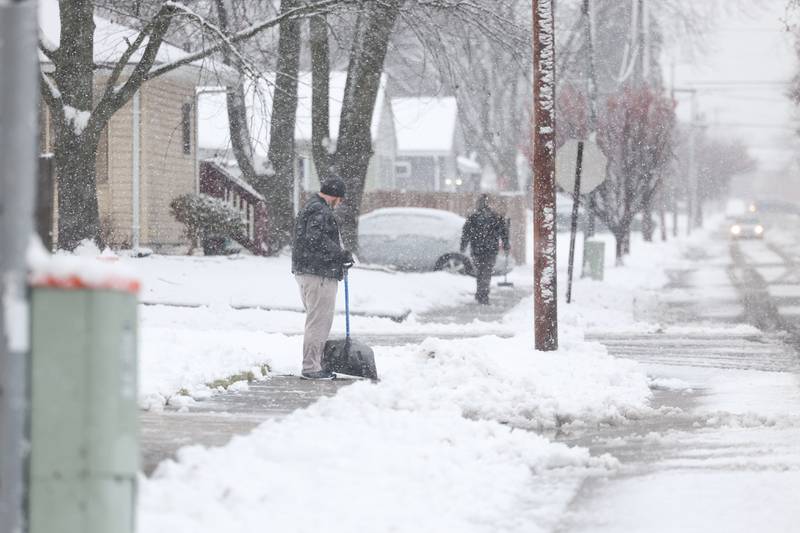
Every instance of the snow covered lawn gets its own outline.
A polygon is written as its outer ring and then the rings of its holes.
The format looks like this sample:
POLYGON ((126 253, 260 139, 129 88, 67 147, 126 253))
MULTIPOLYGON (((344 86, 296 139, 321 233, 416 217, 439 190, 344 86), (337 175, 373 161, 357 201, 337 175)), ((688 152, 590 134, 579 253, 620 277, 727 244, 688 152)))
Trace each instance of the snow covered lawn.
MULTIPOLYGON (((146 303, 164 303, 191 306, 261 307, 268 309, 303 311, 296 282, 291 272, 290 257, 265 258, 249 256, 209 257, 155 256, 138 259, 125 258, 124 262, 133 265, 142 279, 143 287, 141 298, 146 303)), ((436 305, 448 304, 457 305, 470 300, 474 287, 474 279, 443 273, 395 273, 357 268, 351 271, 351 308, 360 312, 377 314, 425 311, 436 305)), ((341 293, 336 304, 340 310, 344 310, 344 299, 341 293)))

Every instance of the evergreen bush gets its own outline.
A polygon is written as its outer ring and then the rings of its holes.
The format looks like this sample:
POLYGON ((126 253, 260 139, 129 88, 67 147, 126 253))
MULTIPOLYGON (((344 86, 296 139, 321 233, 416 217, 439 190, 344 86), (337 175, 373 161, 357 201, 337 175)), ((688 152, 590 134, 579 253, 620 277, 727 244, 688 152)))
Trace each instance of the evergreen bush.
POLYGON ((191 243, 189 255, 201 244, 206 255, 217 255, 223 252, 226 239, 242 240, 246 234, 246 227, 239 212, 231 206, 219 199, 204 194, 184 194, 172 200, 170 206, 172 214, 176 220, 185 226, 185 232, 191 243))

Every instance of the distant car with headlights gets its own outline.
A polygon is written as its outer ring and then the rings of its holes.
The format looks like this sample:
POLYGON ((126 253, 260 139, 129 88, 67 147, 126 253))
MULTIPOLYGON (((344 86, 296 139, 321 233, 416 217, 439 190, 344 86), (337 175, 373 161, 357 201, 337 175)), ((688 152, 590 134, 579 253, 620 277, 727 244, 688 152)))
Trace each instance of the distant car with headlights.
POLYGON ((730 223, 729 232, 731 239, 759 239, 763 238, 765 228, 758 217, 750 216, 743 216, 735 219, 730 223))
MULTIPOLYGON (((394 269, 408 271, 430 271, 439 270, 459 274, 474 275, 474 267, 469 256, 460 252, 460 242, 465 219, 457 214, 442 210, 423 208, 381 208, 359 217, 359 261, 366 264, 386 266, 394 269)), ((498 255, 493 274, 500 275, 506 273, 515 266, 512 258, 507 259, 501 250, 498 255)))

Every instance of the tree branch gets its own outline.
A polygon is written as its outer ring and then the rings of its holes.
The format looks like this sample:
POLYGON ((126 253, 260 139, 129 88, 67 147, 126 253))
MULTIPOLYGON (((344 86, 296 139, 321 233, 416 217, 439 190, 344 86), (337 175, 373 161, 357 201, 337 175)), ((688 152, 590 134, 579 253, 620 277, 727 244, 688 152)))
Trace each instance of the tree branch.
POLYGON ((132 56, 140 47, 143 42, 151 32, 157 18, 161 16, 164 9, 163 6, 159 13, 144 26, 133 43, 129 43, 129 46, 116 63, 111 74, 106 82, 106 88, 104 92, 103 99, 111 97, 118 79, 132 56))
MULTIPOLYGON (((169 28, 175 9, 171 4, 165 3, 146 28, 150 33, 149 39, 141 58, 134 68, 127 80, 119 90, 115 90, 110 78, 105 93, 93 112, 88 126, 94 131, 102 128, 113 113, 122 107, 135 93, 147 79, 147 75, 156 60, 158 51, 169 28)), ((140 46, 135 43, 142 41, 146 30, 142 30, 136 42, 131 44, 125 54, 130 58, 134 50, 140 46)), ((114 68, 121 71, 121 62, 114 68)))
POLYGON ((357 0, 323 0, 314 4, 309 4, 289 10, 271 19, 258 23, 231 35, 226 41, 218 43, 198 52, 194 53, 174 62, 160 66, 147 74, 144 81, 160 76, 178 68, 204 58, 226 47, 248 39, 266 29, 277 26, 283 21, 295 18, 303 18, 311 15, 327 13, 334 5, 359 2, 357 0))
POLYGON ((58 49, 53 49, 47 46, 44 40, 40 38, 39 41, 39 46, 38 44, 39 49, 52 63, 56 63, 58 57, 57 53, 58 49))
POLYGON ((40 69, 39 73, 40 77, 40 91, 45 102, 54 114, 62 121, 64 120, 64 110, 60 92, 50 77, 40 69))

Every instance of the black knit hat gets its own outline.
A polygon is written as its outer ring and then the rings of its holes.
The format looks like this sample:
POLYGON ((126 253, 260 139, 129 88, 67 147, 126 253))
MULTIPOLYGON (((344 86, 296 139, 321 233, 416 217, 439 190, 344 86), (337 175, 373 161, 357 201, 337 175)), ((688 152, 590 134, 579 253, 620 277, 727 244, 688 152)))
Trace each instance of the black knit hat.
POLYGON ((333 197, 344 198, 346 191, 346 186, 343 179, 336 177, 326 179, 322 184, 320 191, 322 193, 333 197))

